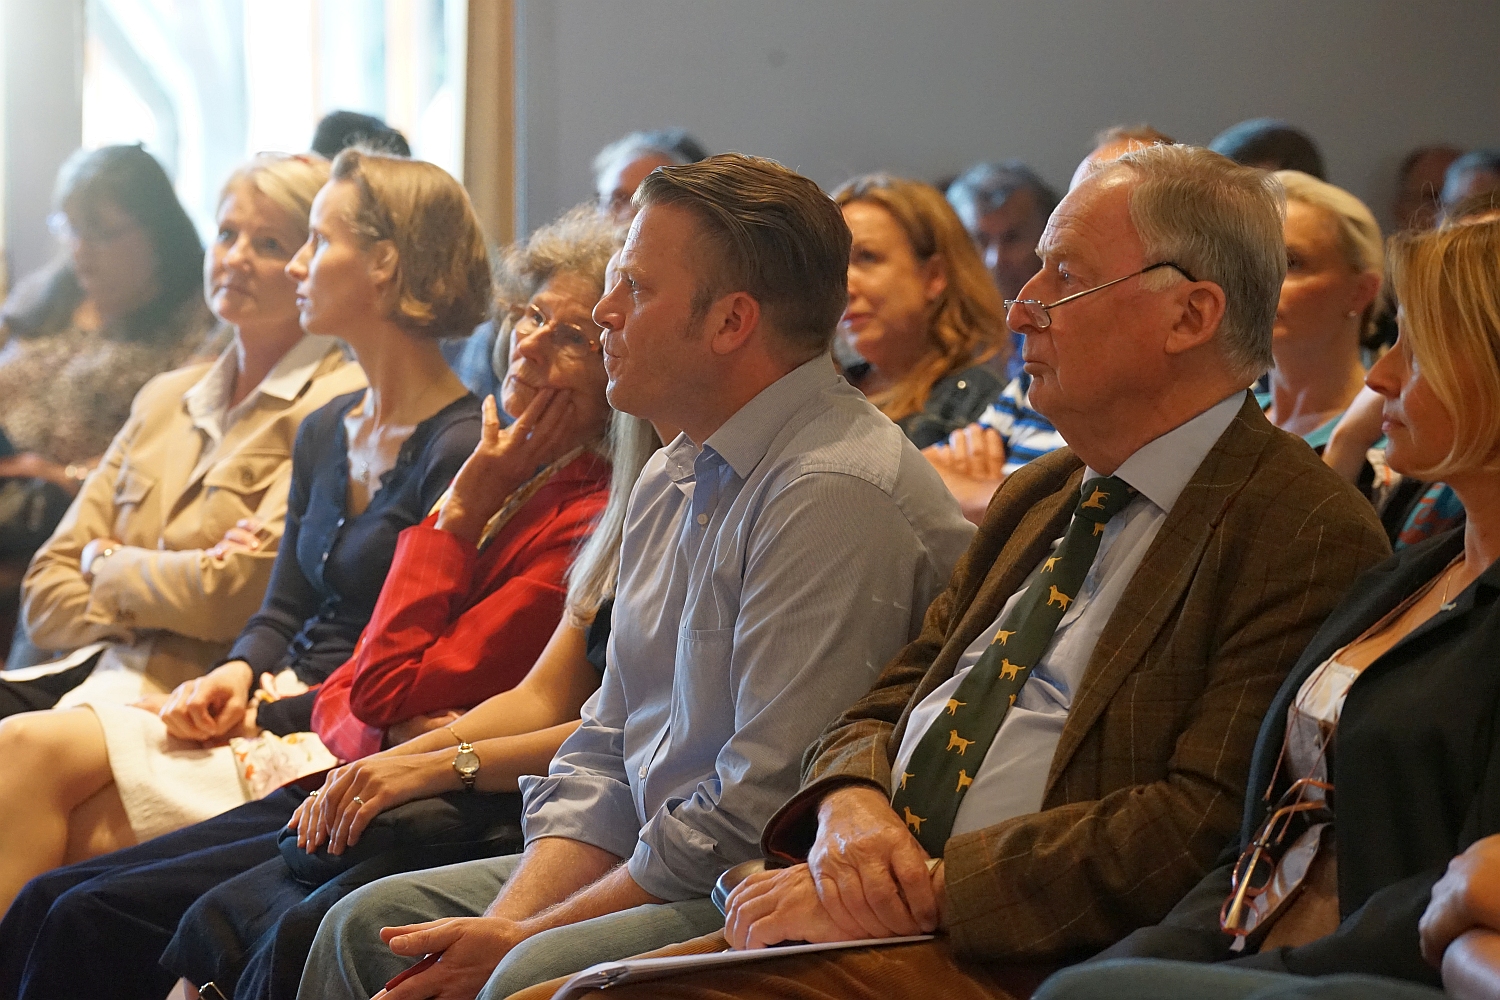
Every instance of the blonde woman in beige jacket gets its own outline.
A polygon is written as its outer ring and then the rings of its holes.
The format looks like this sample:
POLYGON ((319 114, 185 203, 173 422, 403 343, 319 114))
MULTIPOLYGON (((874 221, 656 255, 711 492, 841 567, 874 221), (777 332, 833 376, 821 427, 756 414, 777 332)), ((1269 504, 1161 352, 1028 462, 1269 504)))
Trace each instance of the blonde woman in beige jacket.
POLYGON ((283 269, 306 238, 310 202, 328 176, 328 163, 316 157, 260 155, 232 175, 221 193, 217 235, 205 259, 205 292, 215 315, 235 330, 234 340, 218 360, 162 374, 140 390, 126 422, 48 543, 34 557, 23 583, 24 622, 36 646, 68 652, 54 663, 0 674, 0 714, 94 701, 151 701, 217 663, 262 601, 282 532, 296 431, 303 418, 335 397, 365 386, 364 375, 333 338, 305 335, 299 324, 294 285, 283 269))

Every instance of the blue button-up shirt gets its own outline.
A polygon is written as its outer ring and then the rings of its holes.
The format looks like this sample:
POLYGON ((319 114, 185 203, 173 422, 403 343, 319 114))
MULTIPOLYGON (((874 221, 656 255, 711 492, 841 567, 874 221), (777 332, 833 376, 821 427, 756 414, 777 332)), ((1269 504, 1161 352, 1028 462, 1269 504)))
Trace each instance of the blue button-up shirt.
POLYGON ((626 522, 611 639, 601 688, 584 706, 581 726, 560 749, 547 775, 521 778, 526 839, 557 836, 583 841, 627 859, 630 874, 645 891, 669 901, 706 896, 724 869, 758 855, 758 838, 765 821, 798 789, 802 752, 838 714, 866 692, 887 660, 918 634, 926 607, 946 583, 973 530, 928 464, 897 427, 841 379, 825 354, 794 370, 760 393, 698 447, 682 435, 648 461, 632 497, 626 522))

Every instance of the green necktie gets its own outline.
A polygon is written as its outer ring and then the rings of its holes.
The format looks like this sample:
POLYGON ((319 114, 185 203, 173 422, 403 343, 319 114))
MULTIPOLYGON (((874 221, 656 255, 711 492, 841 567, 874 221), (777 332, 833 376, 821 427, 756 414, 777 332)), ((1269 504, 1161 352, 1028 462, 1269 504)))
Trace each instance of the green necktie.
POLYGON ((1060 546, 1044 563, 995 636, 916 747, 893 794, 891 803, 932 858, 941 857, 962 798, 984 759, 1004 719, 1033 668, 1049 646, 1060 621, 1078 592, 1097 553, 1106 523, 1129 502, 1136 492, 1117 477, 1102 477, 1085 482, 1080 501, 1060 546))

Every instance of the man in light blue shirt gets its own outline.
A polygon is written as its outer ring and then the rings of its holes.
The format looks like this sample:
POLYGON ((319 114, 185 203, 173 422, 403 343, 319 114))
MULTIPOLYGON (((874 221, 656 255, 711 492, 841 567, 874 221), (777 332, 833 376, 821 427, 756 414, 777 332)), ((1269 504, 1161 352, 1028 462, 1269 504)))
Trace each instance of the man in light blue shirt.
POLYGON ((919 632, 927 609, 973 534, 930 466, 897 428, 836 374, 827 350, 845 299, 849 236, 836 206, 809 181, 766 161, 731 155, 654 172, 641 187, 641 208, 617 264, 618 281, 596 308, 613 405, 682 432, 647 463, 630 501, 605 679, 545 775, 522 778, 527 853, 384 880, 350 896, 325 919, 302 983, 304 997, 366 997, 423 953, 443 952, 443 960, 393 991, 394 1000, 438 995, 500 997, 547 978, 705 933, 723 923, 707 895, 724 869, 757 856, 761 827, 798 784, 802 752, 825 727, 873 683, 881 667, 919 632))

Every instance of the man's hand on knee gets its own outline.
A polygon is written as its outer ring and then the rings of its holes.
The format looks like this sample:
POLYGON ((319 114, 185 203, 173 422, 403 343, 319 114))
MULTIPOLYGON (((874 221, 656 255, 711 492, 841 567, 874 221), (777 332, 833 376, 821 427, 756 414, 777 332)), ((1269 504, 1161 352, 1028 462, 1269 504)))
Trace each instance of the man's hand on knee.
POLYGON ((403 982, 387 994, 384 1000, 425 1000, 430 997, 445 1000, 474 1000, 506 954, 526 937, 516 922, 495 917, 461 917, 381 929, 381 937, 394 953, 414 958, 437 952, 442 956, 433 966, 403 982))
POLYGON ((831 918, 841 926, 859 926, 871 937, 906 936, 933 932, 938 924, 938 909, 926 863, 929 857, 891 807, 884 793, 868 786, 852 786, 831 793, 819 804, 819 831, 807 861, 819 898, 831 918))

